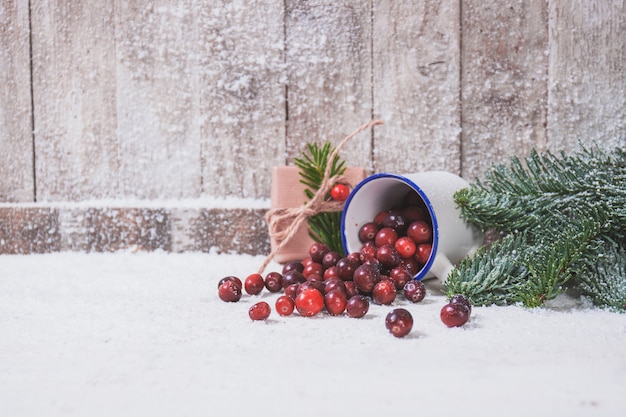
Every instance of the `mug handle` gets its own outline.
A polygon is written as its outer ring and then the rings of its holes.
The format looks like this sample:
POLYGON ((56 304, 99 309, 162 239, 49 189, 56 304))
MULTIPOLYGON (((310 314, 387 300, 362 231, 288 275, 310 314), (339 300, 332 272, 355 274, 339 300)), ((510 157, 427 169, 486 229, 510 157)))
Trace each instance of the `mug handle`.
POLYGON ((454 268, 454 266, 445 255, 440 253, 435 258, 430 270, 442 283, 446 283, 445 282, 447 278, 454 268))

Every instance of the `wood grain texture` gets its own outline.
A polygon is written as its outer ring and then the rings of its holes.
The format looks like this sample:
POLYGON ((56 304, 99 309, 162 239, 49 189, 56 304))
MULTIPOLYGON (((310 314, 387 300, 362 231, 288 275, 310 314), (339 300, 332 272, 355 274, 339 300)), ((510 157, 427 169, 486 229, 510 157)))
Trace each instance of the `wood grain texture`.
MULTIPOLYGON (((307 143, 314 142, 322 143, 329 142, 336 144, 372 118, 372 99, 371 6, 370 2, 308 0, 286 0, 285 33, 288 88, 287 93, 288 118, 287 125, 287 163, 291 162, 305 151, 307 143)), ((371 168, 371 141, 372 131, 360 133, 341 153, 348 165, 371 168)))
POLYGON ((199 79, 203 93, 199 99, 202 146, 202 194, 207 195, 226 195, 250 198, 269 198, 271 171, 274 166, 285 164, 285 105, 283 0, 274 0, 233 2, 220 0, 198 8, 194 17, 199 35, 198 51, 200 63, 199 79))
POLYGON ((74 200, 109 197, 117 197, 117 175, 119 171, 119 145, 116 134, 114 14, 113 0, 95 2, 54 0, 32 0, 33 93, 35 118, 35 156, 38 201, 74 200))
POLYGON ((548 5, 546 0, 538 1, 525 0, 518 2, 499 0, 472 0, 462 2, 462 127, 462 176, 471 179, 479 177, 494 164, 508 161, 512 155, 526 156, 532 147, 542 150, 546 147, 546 123, 548 52, 548 5))
POLYGON ((0 144, 0 202, 22 202, 33 201, 34 197, 32 130, 31 86, 30 71, 29 9, 27 2, 13 1, 0 1, 0 144))
POLYGON ((580 0, 574 1, 550 0, 550 38, 548 124, 548 144, 553 149, 571 151, 579 149, 579 143, 589 146, 595 144, 611 147, 626 145, 626 3, 622 0, 580 0))
POLYGON ((375 117, 385 120, 385 125, 376 129, 373 154, 376 170, 400 173, 409 173, 430 170, 446 170, 459 174, 460 142, 459 57, 459 2, 432 0, 413 2, 396 2, 375 0, 373 48, 374 62, 374 101, 375 117))
POLYGON ((120 1, 115 1, 116 100, 120 166, 117 175, 120 195, 142 198, 182 198, 199 197, 202 184, 200 118, 199 98, 211 87, 201 85, 198 75, 198 32, 195 21, 196 15, 195 2, 190 0, 175 3, 165 0, 153 1, 149 3, 120 1))

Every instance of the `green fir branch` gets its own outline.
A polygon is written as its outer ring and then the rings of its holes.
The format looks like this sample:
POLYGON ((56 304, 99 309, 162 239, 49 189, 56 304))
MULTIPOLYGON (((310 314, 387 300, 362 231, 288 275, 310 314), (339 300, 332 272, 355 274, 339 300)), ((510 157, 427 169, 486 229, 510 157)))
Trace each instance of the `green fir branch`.
POLYGON ((626 249, 613 242, 607 242, 604 253, 593 262, 588 263, 589 269, 579 274, 575 278, 578 290, 586 297, 590 299, 594 305, 601 307, 624 313, 626 312, 626 249))

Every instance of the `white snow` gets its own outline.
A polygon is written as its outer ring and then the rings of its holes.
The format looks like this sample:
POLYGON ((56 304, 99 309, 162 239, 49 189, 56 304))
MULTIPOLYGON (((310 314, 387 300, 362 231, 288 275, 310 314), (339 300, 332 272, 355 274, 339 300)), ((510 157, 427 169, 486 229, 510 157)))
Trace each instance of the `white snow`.
MULTIPOLYGON (((361 319, 323 315, 308 319, 295 314, 284 319, 273 312, 268 322, 251 322, 246 311, 258 299, 273 303, 277 295, 244 296, 239 303, 224 303, 217 296, 217 281, 228 274, 244 277, 258 269, 264 257, 191 253, 180 254, 123 252, 111 254, 64 253, 22 256, 0 256, 0 416, 8 416, 330 416, 436 415, 488 416, 622 416, 626 409, 626 315, 596 309, 581 301, 563 295, 545 308, 531 310, 519 307, 475 307, 470 322, 462 328, 447 329, 437 317, 444 300, 435 281, 427 281, 429 292, 424 301, 415 305, 399 299, 393 306, 372 306, 367 316, 361 319), (416 321, 412 333, 404 339, 393 338, 384 327, 385 314, 398 305, 411 311, 416 321)), ((272 263, 266 272, 281 268, 272 263)))

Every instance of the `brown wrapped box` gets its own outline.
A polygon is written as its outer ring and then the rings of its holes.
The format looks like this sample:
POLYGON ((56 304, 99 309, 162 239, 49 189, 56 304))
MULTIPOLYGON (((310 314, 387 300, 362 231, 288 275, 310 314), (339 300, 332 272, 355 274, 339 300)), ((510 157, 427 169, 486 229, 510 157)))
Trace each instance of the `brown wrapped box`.
MULTIPOLYGON (((300 181, 299 168, 295 166, 282 166, 275 167, 272 173, 271 192, 271 208, 295 208, 307 203, 309 201, 304 191, 305 187, 300 181)), ((299 228, 294 236, 274 257, 275 261, 281 263, 301 260, 308 256, 308 251, 310 247, 314 242, 309 235, 309 227, 305 221, 299 228)), ((349 184, 352 188, 365 178, 365 169, 361 167, 347 167, 344 175, 348 180, 349 184)), ((272 251, 278 243, 271 237, 271 243, 272 251)))

